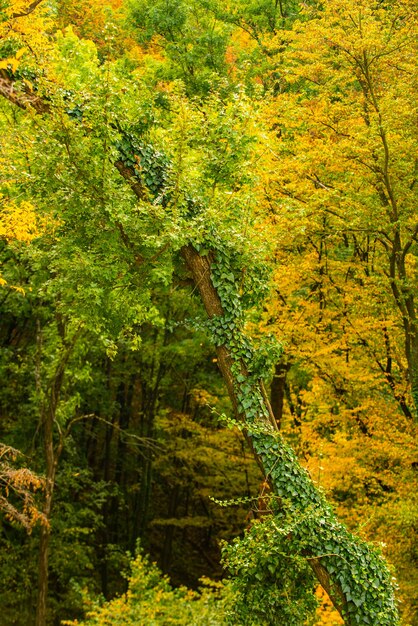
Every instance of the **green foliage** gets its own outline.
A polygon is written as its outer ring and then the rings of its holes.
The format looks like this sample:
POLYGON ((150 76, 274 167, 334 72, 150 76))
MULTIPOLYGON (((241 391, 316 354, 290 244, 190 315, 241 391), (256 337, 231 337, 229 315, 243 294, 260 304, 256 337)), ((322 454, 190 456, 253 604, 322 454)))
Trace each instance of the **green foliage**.
POLYGON ((345 617, 349 624, 370 624, 395 625, 399 623, 394 596, 394 587, 392 575, 379 551, 353 535, 337 520, 330 506, 320 492, 315 488, 306 471, 299 464, 292 449, 277 436, 256 433, 252 437, 253 445, 261 458, 267 474, 271 478, 281 511, 273 523, 278 531, 279 536, 285 535, 288 542, 288 549, 296 554, 308 554, 309 558, 318 559, 325 567, 335 584, 339 585, 346 598, 345 617))
POLYGON ((75 34, 70 26, 64 33, 58 33, 56 37, 57 54, 54 66, 54 70, 56 78, 60 83, 65 81, 66 89, 76 91, 78 98, 82 97, 87 88, 90 92, 92 87, 96 82, 98 73, 97 70, 99 63, 96 47, 93 42, 79 39, 75 34))
POLYGON ((216 7, 218 14, 222 19, 233 23, 250 33, 253 38, 258 42, 266 34, 273 34, 293 21, 299 13, 299 3, 292 0, 251 0, 247 2, 244 0, 238 0, 227 7, 219 2, 216 7))
MULTIPOLYGON (((206 548, 211 569, 217 556, 212 535, 227 537, 240 531, 243 518, 224 508, 215 514, 206 501, 210 493, 240 505, 252 501, 256 472, 246 458, 242 435, 217 427, 204 400, 209 397, 220 411, 231 410, 220 389, 212 354, 201 331, 201 312, 194 311, 184 288, 188 284, 175 253, 186 243, 212 259, 212 280, 224 311, 206 325, 215 346, 226 348, 231 358, 239 417, 277 495, 271 501, 274 517, 251 528, 244 538, 225 550, 226 560, 235 576, 232 601, 228 591, 197 594, 173 587, 140 555, 134 563, 128 594, 92 612, 89 623, 210 624, 309 623, 315 606, 309 562, 320 561, 345 596, 347 624, 397 624, 390 573, 378 552, 351 535, 337 520, 321 493, 317 491, 291 449, 265 427, 270 419, 260 381, 268 381, 283 349, 274 337, 252 342, 244 332, 254 309, 260 309, 269 286, 269 263, 258 227, 272 209, 259 204, 266 174, 273 113, 262 125, 257 108, 262 94, 281 92, 288 67, 282 61, 287 38, 283 33, 299 14, 299 3, 263 0, 222 5, 212 1, 140 0, 131 3, 130 24, 141 47, 138 64, 131 59, 102 63, 92 43, 78 39, 70 29, 55 36, 56 48, 49 67, 35 83, 29 69, 19 69, 15 77, 33 81, 25 89, 47 93, 51 112, 47 120, 4 109, 5 147, 0 166, 7 172, 2 185, 4 196, 30 199, 51 228, 27 248, 1 247, 7 277, 26 287, 27 297, 12 292, 3 299, 1 372, 7 383, 0 396, 5 436, 19 441, 41 470, 45 407, 51 399, 57 399, 53 422, 52 446, 63 444, 52 523, 51 593, 53 618, 74 610, 77 600, 72 579, 112 594, 119 585, 115 573, 139 534, 167 568, 183 568, 177 577, 196 576, 196 555, 186 562, 184 544, 206 548), (133 197, 113 166, 120 159, 144 192, 141 200, 133 197), (67 358, 66 349, 80 328, 81 338, 67 358), (62 368, 62 378, 57 398, 54 385, 62 368), (210 471, 213 460, 221 471, 210 471)), ((6 526, 1 547, 14 557, 3 565, 9 623, 18 604, 34 606, 29 594, 35 579, 36 541, 28 545, 6 526), (13 600, 13 567, 20 584, 19 592, 13 600)), ((306 162, 304 149, 292 144, 278 154, 295 162, 306 162)), ((309 78, 286 90, 303 88, 307 106, 319 91, 309 78)), ((307 121, 289 118, 283 136, 306 132, 307 121)), ((298 297, 312 297, 308 285, 297 286, 293 294, 294 309, 301 308, 298 297)), ((299 367, 300 388, 309 388, 310 372, 299 367)), ((302 217, 310 212, 312 190, 309 182, 302 217)), ((306 247, 306 226, 300 219, 301 248, 306 247)), ((356 194, 363 204, 365 195, 361 177, 356 194)), ((325 192, 321 178, 316 178, 315 193, 325 192)), ((1 54, 15 51, 10 39, 1 54)), ((339 258, 350 256, 336 247, 333 254, 339 258)), ((345 181, 350 174, 344 167, 339 180, 345 181)), ((279 182, 287 185, 287 171, 279 182)), ((20 616, 26 624, 30 611, 20 616)), ((412 523, 404 514, 405 528, 412 523)))
POLYGON ((236 539, 230 546, 225 545, 223 553, 224 562, 231 576, 230 587, 233 593, 230 612, 234 617, 233 623, 247 626, 285 624, 291 626, 314 624, 317 602, 313 594, 314 586, 314 579, 312 571, 303 556, 292 551, 289 545, 289 537, 293 531, 292 525, 278 529, 274 519, 263 522, 255 522, 242 539, 236 539))
POLYGON ((86 620, 79 622, 63 622, 68 626, 79 624, 83 626, 99 626, 103 624, 131 626, 143 625, 152 626, 173 624, 188 626, 192 624, 207 626, 220 626, 225 623, 225 600, 222 596, 222 585, 205 581, 205 585, 197 593, 183 587, 175 589, 171 586, 167 577, 163 577, 156 565, 152 563, 138 549, 137 556, 131 564, 131 572, 128 577, 128 590, 126 594, 106 604, 90 606, 86 620))
POLYGON ((179 0, 132 0, 130 20, 134 27, 134 32, 141 43, 153 41, 161 45, 170 62, 159 74, 162 79, 174 79, 181 78, 189 95, 205 96, 214 88, 224 85, 221 78, 226 76, 225 53, 229 29, 215 19, 200 2, 179 0))

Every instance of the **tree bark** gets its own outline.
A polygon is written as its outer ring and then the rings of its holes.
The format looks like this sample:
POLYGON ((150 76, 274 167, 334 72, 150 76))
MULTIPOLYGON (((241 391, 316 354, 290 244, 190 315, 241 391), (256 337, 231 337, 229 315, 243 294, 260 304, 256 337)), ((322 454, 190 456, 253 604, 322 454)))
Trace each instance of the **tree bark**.
POLYGON ((281 361, 276 364, 270 391, 270 402, 275 420, 280 431, 282 423, 285 392, 286 377, 290 366, 287 362, 281 361))
MULTIPOLYGON (((216 316, 222 316, 224 312, 220 298, 211 280, 211 265, 214 255, 200 256, 192 245, 184 246, 181 252, 188 268, 198 289, 207 314, 210 319, 216 316)), ((235 416, 241 421, 246 419, 238 410, 237 386, 233 372, 233 360, 225 344, 216 347, 218 363, 227 387, 234 410, 235 416)), ((346 604, 344 593, 332 581, 325 567, 316 558, 308 561, 320 583, 325 589, 339 613, 343 615, 346 604)), ((274 432, 277 428, 276 422, 270 406, 266 406, 266 412, 260 412, 260 419, 267 432, 274 432)), ((273 490, 275 492, 275 485, 270 473, 266 468, 264 463, 253 446, 251 445, 257 461, 273 490)), ((264 391, 260 388, 260 395, 266 400, 264 391)), ((251 437, 247 438, 252 445, 251 437)))
MULTIPOLYGON (((50 526, 42 525, 40 532, 39 559, 38 562, 38 589, 36 615, 35 622, 36 626, 46 626, 47 610, 48 583, 49 577, 49 555, 50 533, 50 526)), ((52 485, 48 485, 43 512, 49 523, 51 510, 52 496, 52 485)))
POLYGON ((43 511, 47 524, 42 525, 40 531, 39 559, 38 564, 38 590, 35 626, 46 626, 47 621, 47 604, 49 573, 49 550, 51 531, 50 524, 53 495, 55 484, 55 478, 58 461, 61 451, 61 445, 58 450, 54 450, 53 433, 53 426, 56 413, 49 410, 43 419, 44 427, 44 444, 46 467, 46 487, 43 511))

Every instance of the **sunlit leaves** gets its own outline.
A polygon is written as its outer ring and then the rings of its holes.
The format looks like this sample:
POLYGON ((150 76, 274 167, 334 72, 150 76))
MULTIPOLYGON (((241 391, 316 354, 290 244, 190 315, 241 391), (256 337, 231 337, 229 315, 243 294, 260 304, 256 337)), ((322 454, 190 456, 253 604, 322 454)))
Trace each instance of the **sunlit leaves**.
POLYGON ((15 240, 26 243, 31 241, 40 234, 39 224, 34 207, 29 201, 22 201, 18 203, 13 201, 9 201, 5 198, 0 197, 1 206, 0 221, 0 237, 9 242, 15 240))

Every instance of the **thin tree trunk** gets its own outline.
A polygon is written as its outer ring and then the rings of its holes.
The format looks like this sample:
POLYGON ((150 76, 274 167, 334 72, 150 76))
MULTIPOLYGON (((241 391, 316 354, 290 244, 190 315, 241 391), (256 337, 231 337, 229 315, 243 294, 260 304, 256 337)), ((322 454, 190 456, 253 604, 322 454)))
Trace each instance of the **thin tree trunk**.
MULTIPOLYGON (((38 590, 36 616, 35 622, 36 626, 46 626, 49 571, 48 573, 49 564, 50 526, 42 525, 40 532, 39 559, 38 564, 38 590)), ((47 508, 49 511, 47 519, 49 520, 52 500, 52 492, 46 497, 45 506, 43 510, 44 515, 47 515, 47 508)))
MULTIPOLYGON (((46 626, 49 571, 49 551, 51 531, 50 524, 54 489, 57 468, 64 444, 64 440, 61 430, 58 443, 54 446, 54 425, 65 373, 68 361, 80 335, 82 327, 80 326, 69 340, 65 340, 63 326, 62 328, 64 349, 59 359, 53 376, 48 385, 48 399, 41 411, 42 419, 46 473, 46 489, 43 510, 47 525, 41 526, 38 569, 38 592, 35 622, 36 626, 46 626)), ((40 370, 42 351, 42 334, 40 324, 38 320, 37 337, 37 351, 35 373, 37 391, 41 389, 42 384, 40 370)), ((60 328, 61 320, 57 320, 58 327, 60 328)))
POLYGON ((275 371, 271 385, 270 392, 270 402, 275 420, 280 431, 282 425, 285 390, 286 378, 290 365, 283 361, 279 361, 275 367, 275 371))
POLYGON ((48 585, 49 575, 48 569, 49 565, 49 550, 51 531, 49 523, 51 516, 53 494, 55 483, 55 476, 57 463, 60 451, 58 453, 58 458, 55 453, 53 441, 53 430, 54 414, 49 411, 44 420, 44 442, 46 465, 46 489, 43 509, 43 513, 48 523, 41 526, 40 535, 38 570, 38 591, 35 626, 46 626, 47 610, 48 585))

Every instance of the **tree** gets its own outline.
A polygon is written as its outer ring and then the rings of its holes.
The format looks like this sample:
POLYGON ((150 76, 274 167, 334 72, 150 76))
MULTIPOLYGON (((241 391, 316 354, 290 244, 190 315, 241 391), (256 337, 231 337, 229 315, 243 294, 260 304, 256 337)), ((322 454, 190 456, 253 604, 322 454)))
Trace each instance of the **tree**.
MULTIPOLYGON (((115 102, 115 110, 121 111, 121 100, 130 106, 123 119, 110 122, 106 106, 104 116, 97 119, 98 108, 85 106, 90 98, 100 98, 99 77, 103 74, 91 56, 76 70, 69 65, 65 77, 59 64, 54 68, 56 77, 71 89, 63 96, 59 89, 52 89, 53 106, 43 104, 40 96, 32 96, 30 102, 40 112, 51 109, 53 124, 58 123, 64 138, 53 127, 52 134, 60 154, 67 152, 56 192, 75 194, 75 186, 87 179, 86 154, 97 158, 94 128, 107 156, 103 170, 108 171, 111 160, 138 199, 140 211, 146 207, 148 214, 144 220, 150 229, 144 236, 160 251, 162 242, 180 251, 199 291, 210 321, 210 327, 217 347, 218 361, 226 382, 236 416, 242 424, 259 462, 280 502, 275 537, 282 548, 305 557, 349 624, 368 619, 394 625, 397 621, 389 573, 382 560, 366 544, 355 540, 335 518, 330 508, 298 463, 294 454, 275 431, 275 425, 261 380, 264 369, 251 344, 243 333, 244 313, 241 304, 256 283, 256 271, 241 230, 254 225, 250 202, 252 179, 243 165, 255 140, 251 133, 248 100, 237 90, 226 103, 214 95, 203 104, 195 104, 175 95, 168 108, 153 109, 155 116, 138 125, 128 120, 134 106, 125 93, 131 96, 135 89, 127 76, 122 77, 125 91, 113 88, 106 93, 107 102, 115 102), (283 537, 282 522, 290 518, 291 537, 283 537), (86 91, 81 104, 77 100, 81 81, 86 91), (249 278, 245 288, 241 286, 244 267, 249 278), (74 150, 74 137, 87 151, 74 150), (170 157, 161 148, 166 147, 174 139, 170 157), (231 226, 241 219, 240 228, 231 234, 231 226), (162 128, 155 124, 157 116, 162 128), (356 572, 361 582, 356 584, 356 572)), ((127 215, 126 221, 111 213, 110 224, 117 229, 124 244, 135 251, 138 262, 141 248, 133 220, 127 215)), ((121 197, 121 189, 112 177, 107 192, 121 197)), ((43 165, 47 168, 53 161, 54 153, 43 165)), ((17 99, 22 107, 27 106, 27 100, 17 99)), ((79 51, 83 52, 83 44, 75 44, 79 51)), ((4 95, 10 94, 12 89, 4 89, 4 95)), ((102 175, 99 179, 102 184, 107 179, 102 175)))
MULTIPOLYGON (((284 55, 286 71, 283 75, 283 93, 275 99, 276 108, 269 121, 277 131, 272 166, 276 169, 269 182, 269 194, 279 199, 281 216, 277 218, 280 226, 297 210, 300 221, 298 242, 310 241, 313 253, 318 255, 323 277, 318 279, 319 293, 323 292, 321 280, 338 281, 333 290, 340 301, 345 291, 343 272, 347 272, 347 283, 353 291, 349 297, 361 301, 364 314, 379 318, 379 341, 385 348, 380 355, 372 340, 368 346, 403 412, 410 418, 416 413, 415 399, 416 317, 414 294, 416 277, 416 222, 414 214, 415 163, 412 157, 416 136, 412 118, 414 94, 407 86, 400 97, 398 85, 403 76, 414 76, 416 16, 407 2, 389 7, 362 3, 354 9, 348 2, 328 3, 324 14, 307 10, 307 19, 295 27, 288 37, 288 44, 284 55), (399 345, 399 339, 393 337, 401 327, 403 332, 405 366, 392 357, 391 346, 399 345), (409 384, 412 406, 405 396, 404 387, 409 384), (334 275, 327 271, 325 258, 333 265, 334 275), (307 211, 311 219, 302 226, 303 216, 307 211)), ((347 297, 347 316, 349 325, 354 305, 347 297)), ((365 337, 366 333, 359 328, 358 335, 365 337)))

